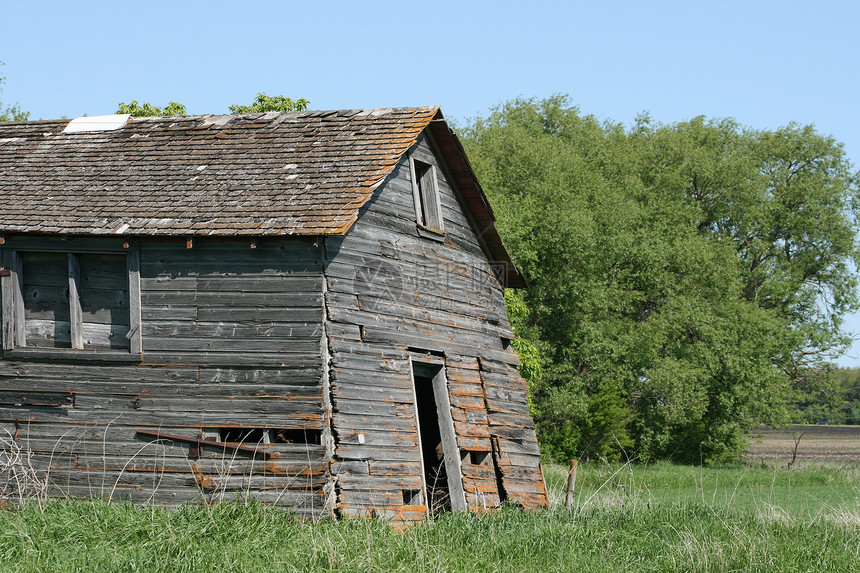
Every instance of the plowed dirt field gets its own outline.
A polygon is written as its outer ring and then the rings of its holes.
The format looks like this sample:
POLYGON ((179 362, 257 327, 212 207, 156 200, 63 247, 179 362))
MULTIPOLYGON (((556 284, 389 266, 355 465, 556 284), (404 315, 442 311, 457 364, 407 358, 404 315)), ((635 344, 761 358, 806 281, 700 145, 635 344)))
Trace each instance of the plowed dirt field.
POLYGON ((790 462, 792 458, 796 439, 800 438, 797 447, 797 462, 810 461, 860 462, 860 426, 802 425, 777 430, 765 429, 750 440, 750 446, 747 452, 747 460, 752 461, 779 462, 790 462))

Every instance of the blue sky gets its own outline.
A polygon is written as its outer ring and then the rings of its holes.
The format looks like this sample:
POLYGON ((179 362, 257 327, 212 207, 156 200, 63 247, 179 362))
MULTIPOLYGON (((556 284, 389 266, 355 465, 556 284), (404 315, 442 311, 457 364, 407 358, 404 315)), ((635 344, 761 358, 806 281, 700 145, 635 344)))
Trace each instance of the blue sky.
MULTIPOLYGON (((447 118, 463 122, 508 99, 565 93, 585 113, 629 124, 643 110, 660 122, 682 121, 699 115, 733 118, 754 128, 776 128, 792 121, 811 125, 842 142, 856 167, 860 159, 860 0, 778 1, 521 1, 349 2, 257 0, 251 3, 221 1, 94 1, 0 0, 4 24, 0 37, 0 74, 7 78, 0 101, 19 104, 36 119, 114 113, 118 103, 135 99, 163 106, 171 100, 186 104, 189 113, 226 113, 230 104, 249 104, 257 92, 308 98, 313 109, 440 105, 447 118)), ((860 343, 839 363, 860 366, 860 343)), ((847 328, 860 334, 860 317, 852 317, 847 328)))

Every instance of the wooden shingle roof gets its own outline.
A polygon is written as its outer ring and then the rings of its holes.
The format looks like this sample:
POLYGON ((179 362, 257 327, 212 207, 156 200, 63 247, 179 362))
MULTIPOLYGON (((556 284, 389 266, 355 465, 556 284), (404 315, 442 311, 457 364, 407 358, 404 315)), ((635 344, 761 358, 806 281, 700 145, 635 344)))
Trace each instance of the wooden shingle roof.
POLYGON ((116 131, 62 134, 68 120, 0 124, 0 231, 73 234, 178 235, 222 235, 343 234, 354 222, 357 212, 439 110, 435 107, 370 110, 136 118, 116 131))
MULTIPOLYGON (((132 118, 124 127, 111 131, 63 133, 70 120, 0 123, 0 232, 75 235, 174 236, 252 236, 345 234, 356 220, 360 209, 426 128, 433 135, 492 260, 511 262, 495 228, 492 212, 455 135, 446 124, 438 107, 354 110, 132 118)), ((511 263, 511 287, 522 279, 511 263)))

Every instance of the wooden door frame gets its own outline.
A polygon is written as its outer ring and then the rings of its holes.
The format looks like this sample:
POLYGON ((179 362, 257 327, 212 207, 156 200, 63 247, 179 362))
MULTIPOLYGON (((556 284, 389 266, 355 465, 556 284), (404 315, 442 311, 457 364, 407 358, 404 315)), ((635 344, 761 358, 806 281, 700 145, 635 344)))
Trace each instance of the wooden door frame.
POLYGON ((463 486, 461 460, 457 443, 450 403, 444 360, 424 356, 418 357, 412 356, 410 360, 410 372, 412 383, 413 401, 415 409, 415 418, 418 441, 418 448, 421 465, 421 475, 423 495, 428 513, 430 509, 426 480, 426 470, 424 466, 423 449, 415 383, 416 370, 436 371, 432 377, 433 392, 442 445, 447 480, 452 511, 463 511, 467 509, 465 493, 463 486))

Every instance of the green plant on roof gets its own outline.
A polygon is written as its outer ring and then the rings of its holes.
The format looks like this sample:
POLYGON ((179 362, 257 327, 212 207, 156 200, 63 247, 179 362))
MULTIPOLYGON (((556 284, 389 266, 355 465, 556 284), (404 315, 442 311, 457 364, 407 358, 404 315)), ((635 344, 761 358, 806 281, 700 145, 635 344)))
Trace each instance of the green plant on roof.
POLYGON ((116 114, 130 114, 136 117, 167 116, 186 114, 186 107, 179 103, 171 101, 163 108, 158 107, 146 102, 141 105, 137 100, 132 100, 129 104, 119 102, 116 114))
POLYGON ((286 112, 295 111, 302 111, 308 108, 310 102, 304 98, 300 98, 296 100, 280 95, 276 96, 269 96, 264 93, 258 93, 251 105, 246 106, 233 104, 229 108, 230 112, 234 114, 247 113, 256 113, 274 111, 286 112))

